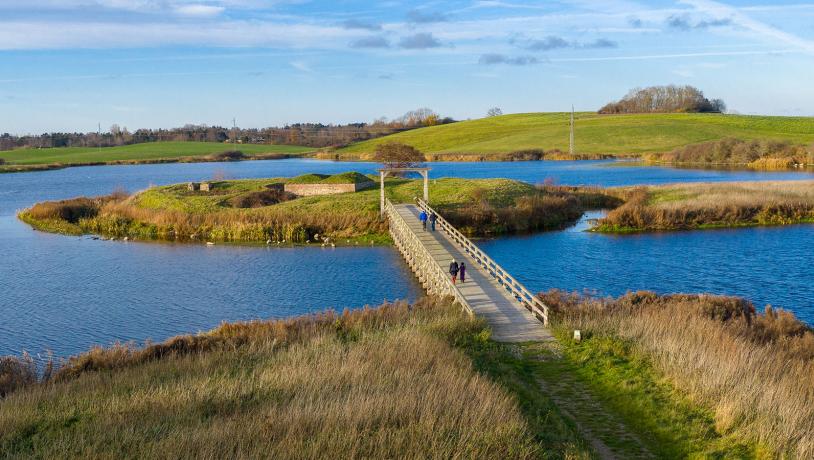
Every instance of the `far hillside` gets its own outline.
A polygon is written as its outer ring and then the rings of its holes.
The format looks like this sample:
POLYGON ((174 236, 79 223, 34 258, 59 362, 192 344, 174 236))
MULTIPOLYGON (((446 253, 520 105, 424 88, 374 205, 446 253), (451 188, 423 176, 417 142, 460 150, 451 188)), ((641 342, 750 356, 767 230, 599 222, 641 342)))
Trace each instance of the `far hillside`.
MULTIPOLYGON (((811 143, 814 139, 814 117, 745 116, 707 113, 643 114, 603 115, 590 112, 576 113, 576 151, 578 155, 593 156, 608 154, 638 156, 645 153, 664 152, 692 144, 725 138, 786 140, 796 143, 811 143)), ((341 157, 371 157, 378 143, 393 141, 411 145, 421 150, 432 160, 475 159, 510 159, 513 153, 532 150, 559 150, 567 153, 569 146, 569 113, 526 113, 491 117, 417 129, 351 145, 336 152, 341 157)))
POLYGON ((0 156, 7 165, 44 165, 57 164, 68 165, 125 162, 144 162, 188 159, 207 160, 203 157, 211 156, 210 160, 229 159, 229 155, 219 156, 225 152, 239 151, 241 155, 231 154, 233 158, 262 156, 269 154, 302 154, 313 150, 313 148, 288 145, 233 144, 209 142, 151 142, 123 146, 98 148, 90 147, 72 147, 36 149, 30 148, 0 152, 0 156))

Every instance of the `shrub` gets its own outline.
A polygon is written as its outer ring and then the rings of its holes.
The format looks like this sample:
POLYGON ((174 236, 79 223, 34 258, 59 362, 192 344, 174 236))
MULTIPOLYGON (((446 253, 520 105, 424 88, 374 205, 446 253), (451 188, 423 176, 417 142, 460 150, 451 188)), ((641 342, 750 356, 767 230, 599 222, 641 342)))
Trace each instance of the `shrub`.
POLYGON ((385 142, 376 146, 374 161, 382 163, 387 167, 392 168, 403 168, 414 167, 426 160, 424 154, 414 147, 406 144, 395 142, 385 142))
POLYGON ((297 196, 291 193, 280 190, 272 189, 265 190, 252 192, 230 198, 227 202, 228 205, 235 208, 255 208, 273 205, 282 202, 298 198, 297 196))
POLYGON ((218 161, 236 161, 241 160, 246 158, 246 156, 243 152, 234 150, 211 154, 209 157, 210 159, 218 161))

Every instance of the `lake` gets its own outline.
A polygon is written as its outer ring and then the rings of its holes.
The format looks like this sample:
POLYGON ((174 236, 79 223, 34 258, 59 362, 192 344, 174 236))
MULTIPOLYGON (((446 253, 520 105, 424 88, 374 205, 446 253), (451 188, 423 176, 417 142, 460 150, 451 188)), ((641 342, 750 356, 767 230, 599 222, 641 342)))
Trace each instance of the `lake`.
MULTIPOLYGON (((243 178, 292 176, 310 172, 333 173, 354 170, 369 174, 378 166, 372 163, 290 159, 269 161, 83 167, 33 173, 0 174, 0 355, 51 350, 60 357, 78 353, 95 344, 106 345, 116 341, 162 340, 173 335, 210 329, 223 321, 286 317, 331 308, 355 308, 396 299, 416 299, 422 291, 394 249, 385 247, 343 248, 280 248, 113 242, 35 232, 15 218, 16 211, 39 201, 108 193, 119 187, 134 191, 157 185, 220 177, 243 178)), ((812 257, 807 250, 814 238, 814 225, 777 228, 724 230, 619 237, 591 234, 577 229, 482 242, 485 250, 532 289, 595 289, 600 294, 620 294, 629 289, 650 289, 662 292, 711 292, 743 295, 760 304, 769 303, 788 308, 813 323, 812 257)), ((814 179, 814 174, 803 172, 759 172, 674 169, 604 161, 566 162, 540 162, 498 163, 432 163, 431 177, 505 177, 536 183, 550 178, 560 184, 608 186, 681 182, 814 179)))

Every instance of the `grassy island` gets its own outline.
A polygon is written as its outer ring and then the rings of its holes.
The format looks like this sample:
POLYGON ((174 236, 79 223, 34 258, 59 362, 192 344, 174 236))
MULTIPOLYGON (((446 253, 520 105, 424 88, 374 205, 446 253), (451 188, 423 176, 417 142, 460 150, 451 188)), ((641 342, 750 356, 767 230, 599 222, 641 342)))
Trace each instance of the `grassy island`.
POLYGON ((600 220, 594 230, 602 232, 615 233, 677 230, 814 223, 814 181, 787 181, 781 182, 704 183, 616 189, 616 193, 625 200, 625 204, 609 212, 606 217, 600 220))
MULTIPOLYGON (((130 195, 120 193, 107 196, 40 203, 20 213, 20 218, 40 230, 69 234, 93 233, 108 237, 186 241, 205 241, 279 243, 379 244, 388 242, 387 223, 379 217, 379 189, 375 188, 352 193, 299 197, 283 190, 286 184, 337 184, 371 180, 358 172, 328 176, 312 174, 292 178, 240 180, 211 182, 209 191, 190 190, 186 184, 156 187, 130 195)), ((470 235, 493 235, 559 228, 575 222, 586 209, 600 208, 619 201, 594 189, 545 186, 537 187, 521 182, 504 179, 449 179, 432 180, 431 203, 448 219, 470 235)), ((394 202, 411 202, 422 193, 421 181, 406 179, 391 179, 386 182, 386 195, 394 202)))
POLYGON ((152 142, 113 147, 96 148, 88 147, 73 147, 30 149, 20 149, 0 152, 0 156, 5 162, 0 168, 0 172, 16 172, 55 169, 72 166, 185 162, 229 161, 261 159, 275 159, 301 155, 313 151, 313 148, 285 145, 226 144, 211 142, 152 142))
POLYGON ((814 405, 811 379, 814 335, 789 313, 770 309, 761 316, 743 299, 692 295, 661 296, 639 292, 616 299, 593 299, 554 291, 540 295, 552 307, 556 343, 500 344, 491 340, 488 327, 444 299, 424 299, 413 305, 398 303, 340 313, 329 312, 282 320, 224 324, 214 330, 138 347, 132 344, 93 349, 70 359, 59 367, 39 366, 29 357, 0 359, 0 453, 9 457, 65 458, 130 457, 262 457, 273 451, 278 458, 316 458, 328 451, 339 457, 392 458, 595 458, 597 454, 626 458, 809 458, 814 452, 814 405), (582 329, 582 341, 571 339, 574 328, 582 329))

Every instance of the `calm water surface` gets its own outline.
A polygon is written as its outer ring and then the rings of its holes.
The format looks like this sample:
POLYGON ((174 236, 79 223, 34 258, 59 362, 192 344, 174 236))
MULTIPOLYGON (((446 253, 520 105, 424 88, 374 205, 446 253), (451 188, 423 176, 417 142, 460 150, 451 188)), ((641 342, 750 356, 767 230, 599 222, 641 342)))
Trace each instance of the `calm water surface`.
MULTIPOLYGON (((663 293, 711 293, 743 296, 753 301, 759 309, 768 304, 793 310, 809 324, 814 324, 814 253, 809 249, 814 241, 814 225, 739 229, 729 229, 616 236, 585 232, 588 223, 585 218, 576 227, 560 232, 551 232, 524 237, 514 237, 480 242, 481 248, 534 292, 555 288, 571 291, 587 291, 596 295, 618 295, 637 290, 653 290, 663 293)), ((590 213, 589 217, 597 217, 600 213, 590 213)))
MULTIPOLYGON (((119 187, 133 191, 156 185, 211 178, 216 175, 237 178, 292 176, 309 172, 333 173, 347 171, 374 172, 376 164, 297 160, 250 162, 87 167, 34 173, 0 174, 0 355, 52 350, 60 357, 79 352, 95 344, 106 345, 118 340, 161 340, 172 335, 209 329, 224 321, 289 316, 329 308, 358 307, 398 298, 415 299, 422 291, 392 248, 282 249, 112 242, 37 233, 15 219, 15 212, 38 201, 108 193, 119 187)), ((639 236, 618 238, 568 231, 486 242, 486 250, 532 288, 596 289, 602 294, 617 294, 629 289, 653 289, 661 292, 700 291, 742 294, 756 301, 789 307, 812 322, 812 259, 805 250, 812 245, 812 227, 797 227, 639 236)), ((785 172, 775 173, 685 170, 628 165, 608 167, 609 162, 520 162, 512 163, 433 163, 433 177, 504 177, 539 183, 550 177, 561 184, 617 185, 736 180, 785 180, 814 178, 810 173, 785 172)))

